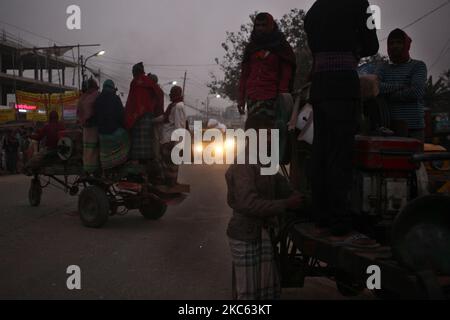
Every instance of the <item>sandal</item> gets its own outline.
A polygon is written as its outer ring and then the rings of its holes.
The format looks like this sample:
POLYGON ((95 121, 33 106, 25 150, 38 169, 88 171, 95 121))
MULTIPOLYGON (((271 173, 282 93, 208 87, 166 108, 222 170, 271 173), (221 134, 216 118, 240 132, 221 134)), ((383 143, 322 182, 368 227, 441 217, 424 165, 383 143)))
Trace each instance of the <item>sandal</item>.
POLYGON ((380 247, 380 244, 379 244, 374 240, 363 234, 359 233, 354 233, 344 238, 346 239, 334 241, 331 239, 329 240, 333 241, 336 245, 362 249, 372 249, 380 247))

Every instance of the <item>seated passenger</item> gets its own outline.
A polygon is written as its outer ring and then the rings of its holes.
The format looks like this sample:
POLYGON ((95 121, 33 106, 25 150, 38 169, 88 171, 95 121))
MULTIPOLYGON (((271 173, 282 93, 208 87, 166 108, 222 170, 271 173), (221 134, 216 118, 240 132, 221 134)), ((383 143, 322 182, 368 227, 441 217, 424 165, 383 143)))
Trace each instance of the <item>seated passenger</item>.
POLYGON ((103 85, 103 89, 101 93, 94 102, 94 113, 90 123, 96 126, 99 134, 100 156, 100 161, 102 169, 111 169, 127 162, 130 145, 128 132, 123 128, 124 114, 124 108, 120 99, 116 94, 115 83, 111 80, 106 80, 103 85))
POLYGON ((86 173, 93 173, 99 169, 98 130, 90 121, 93 115, 93 109, 94 103, 99 93, 99 88, 97 82, 91 78, 87 81, 83 82, 83 92, 78 102, 77 109, 77 120, 83 128, 83 168, 86 173))
POLYGON ((57 153, 58 133, 64 130, 64 125, 59 122, 59 117, 57 111, 52 111, 49 115, 49 122, 44 127, 37 131, 37 133, 32 135, 31 139, 39 141, 43 140, 45 137, 45 147, 43 148, 35 155, 29 160, 24 169, 26 173, 31 174, 40 167, 46 164, 51 160, 57 158, 57 153))
POLYGON ((170 98, 171 102, 164 114, 164 121, 161 140, 161 151, 163 164, 163 168, 166 185, 173 188, 177 183, 178 173, 178 165, 174 164, 171 158, 172 150, 177 143, 178 142, 171 141, 171 136, 174 131, 178 129, 185 128, 186 124, 186 117, 184 108, 182 87, 177 86, 173 86, 170 92, 170 98))

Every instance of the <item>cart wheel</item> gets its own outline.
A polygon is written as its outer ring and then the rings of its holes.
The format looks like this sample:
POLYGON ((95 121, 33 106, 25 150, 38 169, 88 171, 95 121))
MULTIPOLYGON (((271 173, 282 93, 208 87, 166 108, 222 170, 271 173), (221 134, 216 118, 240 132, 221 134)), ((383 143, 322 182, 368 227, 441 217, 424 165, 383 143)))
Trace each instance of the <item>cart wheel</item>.
POLYGON ((104 190, 96 186, 90 186, 82 191, 79 197, 78 208, 81 220, 83 224, 87 227, 96 228, 100 228, 107 222, 109 214, 110 208, 109 200, 104 190))
POLYGON ((336 276, 336 278, 335 279, 338 291, 344 296, 347 297, 355 297, 362 293, 363 290, 364 292, 365 286, 359 283, 356 283, 351 280, 349 276, 346 275, 339 272, 336 276))
POLYGON ((143 201, 143 202, 140 209, 139 210, 142 215, 147 219, 153 220, 157 220, 161 218, 165 213, 167 209, 167 205, 163 202, 161 200, 151 199, 147 199, 143 201))
POLYGON ((31 183, 28 195, 30 205, 33 207, 36 207, 40 205, 42 192, 42 188, 40 184, 40 180, 38 178, 34 178, 31 182, 31 183))
POLYGON ((73 186, 69 189, 69 193, 71 196, 75 196, 77 195, 79 191, 79 187, 77 186, 73 186))

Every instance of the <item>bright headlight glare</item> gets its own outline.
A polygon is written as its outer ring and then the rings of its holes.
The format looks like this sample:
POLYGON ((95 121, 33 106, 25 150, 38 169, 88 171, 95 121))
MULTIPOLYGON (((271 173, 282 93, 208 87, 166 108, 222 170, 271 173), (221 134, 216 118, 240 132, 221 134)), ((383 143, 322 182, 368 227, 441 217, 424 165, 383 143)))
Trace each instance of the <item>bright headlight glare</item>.
POLYGON ((233 149, 235 145, 235 144, 234 140, 230 139, 227 139, 225 142, 225 147, 228 149, 233 149))
POLYGON ((197 152, 199 153, 203 152, 203 148, 202 144, 197 144, 194 149, 196 153, 197 152))

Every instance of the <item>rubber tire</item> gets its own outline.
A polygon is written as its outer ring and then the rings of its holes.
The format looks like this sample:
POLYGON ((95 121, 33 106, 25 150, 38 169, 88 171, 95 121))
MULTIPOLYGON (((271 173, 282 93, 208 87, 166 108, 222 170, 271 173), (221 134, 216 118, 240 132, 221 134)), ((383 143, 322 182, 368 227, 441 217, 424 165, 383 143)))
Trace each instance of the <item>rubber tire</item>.
POLYGON ((78 205, 78 209, 80 216, 80 218, 84 226, 92 228, 99 228, 103 226, 107 221, 110 213, 110 205, 109 200, 104 190, 97 186, 89 186, 82 191, 79 197, 78 205))
POLYGON ((41 187, 39 179, 32 179, 29 190, 28 195, 29 202, 32 207, 36 207, 40 205, 42 193, 42 187, 41 187))
POLYGON ((165 213, 167 209, 167 205, 163 202, 159 200, 151 199, 147 199, 141 206, 139 210, 142 215, 147 219, 152 220, 157 220, 161 218, 165 213))
POLYGON ((391 235, 391 243, 394 256, 400 264, 414 271, 420 271, 425 269, 431 264, 437 270, 444 274, 450 273, 450 258, 446 253, 450 247, 449 242, 445 239, 450 239, 450 217, 449 213, 450 203, 450 197, 441 195, 429 195, 414 200, 408 204, 396 218, 393 224, 391 235), (420 228, 430 233, 424 235, 418 233, 420 228), (410 240, 415 240, 414 244, 410 240), (440 231, 432 233, 435 230, 440 231))

